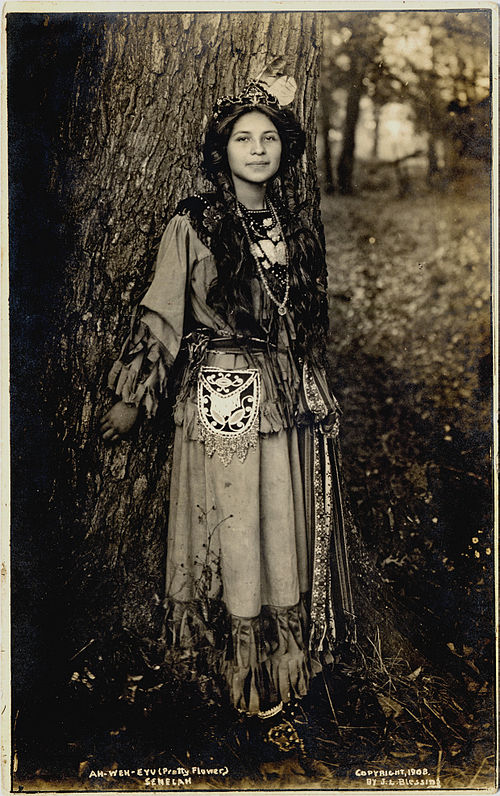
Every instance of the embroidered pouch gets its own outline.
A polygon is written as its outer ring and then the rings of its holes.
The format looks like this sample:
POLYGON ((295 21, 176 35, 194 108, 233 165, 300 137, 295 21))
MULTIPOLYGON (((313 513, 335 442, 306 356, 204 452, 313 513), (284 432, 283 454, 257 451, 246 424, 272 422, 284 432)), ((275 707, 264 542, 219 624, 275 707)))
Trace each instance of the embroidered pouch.
POLYGON ((235 453, 240 461, 244 461, 249 447, 255 447, 258 439, 260 392, 260 375, 257 369, 224 370, 216 367, 201 366, 198 379, 197 398, 199 437, 205 444, 207 454, 211 457, 215 451, 225 466, 230 463, 235 453))

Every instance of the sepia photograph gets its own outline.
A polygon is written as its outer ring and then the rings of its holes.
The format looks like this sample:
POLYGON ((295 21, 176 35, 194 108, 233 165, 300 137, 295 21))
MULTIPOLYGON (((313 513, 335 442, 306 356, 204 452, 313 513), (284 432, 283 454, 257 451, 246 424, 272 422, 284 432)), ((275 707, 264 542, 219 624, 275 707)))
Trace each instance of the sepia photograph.
POLYGON ((495 793, 498 788, 495 482, 497 387, 497 5, 484 3, 355 3, 245 8, 196 4, 7 3, 3 13, 4 271, 10 281, 3 308, 8 317, 10 428, 10 534, 3 532, 10 591, 10 658, 4 664, 3 785, 7 792, 326 791, 495 793))

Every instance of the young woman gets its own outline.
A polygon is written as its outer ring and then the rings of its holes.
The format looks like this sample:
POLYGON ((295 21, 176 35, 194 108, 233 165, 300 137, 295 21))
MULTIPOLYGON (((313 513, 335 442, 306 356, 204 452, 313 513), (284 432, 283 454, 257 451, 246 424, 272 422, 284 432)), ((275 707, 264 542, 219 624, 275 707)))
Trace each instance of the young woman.
POLYGON ((353 612, 347 564, 343 508, 339 479, 337 441, 339 408, 327 385, 324 366, 327 307, 324 258, 317 231, 306 224, 297 208, 293 188, 293 170, 304 149, 305 135, 295 116, 258 83, 252 83, 238 96, 219 99, 207 128, 203 151, 205 172, 216 191, 182 201, 162 238, 153 281, 140 304, 130 336, 110 374, 109 384, 120 399, 102 419, 103 438, 114 442, 131 429, 142 405, 150 416, 166 392, 175 388, 175 436, 171 482, 166 582, 167 632, 169 643, 194 651, 210 646, 219 674, 223 673, 232 704, 242 712, 280 720, 283 706, 307 693, 310 677, 331 659, 335 645, 353 636, 353 612))

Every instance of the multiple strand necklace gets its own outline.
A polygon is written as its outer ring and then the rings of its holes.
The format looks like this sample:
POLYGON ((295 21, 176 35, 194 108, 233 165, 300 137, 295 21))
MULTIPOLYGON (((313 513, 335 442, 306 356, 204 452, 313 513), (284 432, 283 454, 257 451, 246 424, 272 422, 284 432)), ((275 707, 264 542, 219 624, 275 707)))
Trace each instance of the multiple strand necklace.
POLYGON ((289 262, 288 251, 280 222, 273 205, 267 200, 268 209, 261 211, 250 211, 238 201, 236 205, 236 212, 240 219, 248 241, 250 250, 256 264, 258 274, 265 291, 272 302, 276 305, 278 314, 282 316, 286 314, 290 287, 289 262), (283 290, 283 296, 280 300, 271 289, 268 276, 272 277, 283 290))

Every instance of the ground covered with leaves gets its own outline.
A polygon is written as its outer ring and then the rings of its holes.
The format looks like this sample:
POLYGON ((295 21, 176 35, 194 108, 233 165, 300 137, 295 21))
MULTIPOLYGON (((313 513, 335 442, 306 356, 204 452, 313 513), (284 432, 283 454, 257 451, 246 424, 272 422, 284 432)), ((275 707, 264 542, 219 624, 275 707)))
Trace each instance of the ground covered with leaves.
POLYGON ((460 177, 439 190, 429 190, 417 181, 413 195, 400 199, 366 191, 352 197, 333 197, 324 203, 323 216, 327 238, 332 327, 330 350, 334 385, 344 410, 343 427, 344 463, 354 510, 381 576, 424 622, 429 641, 422 650, 432 665, 406 674, 399 663, 400 686, 412 676, 417 710, 429 734, 426 741, 414 725, 406 737, 402 727, 410 720, 410 707, 394 709, 394 748, 414 759, 425 754, 426 743, 438 753, 442 785, 455 788, 477 785, 482 773, 491 775, 493 724, 491 701, 492 658, 493 558, 490 479, 491 402, 489 223, 488 175, 471 162, 460 177), (427 719, 436 712, 447 727, 449 737, 427 719), (432 703, 432 692, 441 692, 441 709, 432 703))
POLYGON ((130 669, 124 688, 117 678, 103 697, 92 685, 99 673, 81 670, 66 695, 24 708, 16 731, 17 781, 26 791, 62 789, 93 790, 142 789, 389 788, 440 787, 452 789, 492 787, 494 757, 491 504, 490 493, 491 396, 488 176, 476 166, 440 191, 416 182, 413 193, 399 199, 391 185, 375 190, 362 187, 355 196, 324 196, 323 213, 328 251, 331 328, 329 351, 334 389, 344 410, 342 437, 345 471, 353 509, 376 572, 401 604, 421 620, 426 633, 416 639, 410 626, 405 630, 416 652, 412 657, 375 631, 372 638, 360 638, 357 650, 317 677, 294 717, 303 748, 280 754, 262 742, 253 728, 220 703, 209 682, 189 681, 190 666, 181 660, 158 666, 148 678, 130 669), (177 785, 152 783, 153 777, 176 779, 177 785), (168 772, 189 771, 189 787, 178 780, 184 776, 168 772), (47 735, 40 734, 40 715, 44 715, 47 735), (223 767, 224 773, 197 773, 223 767))

